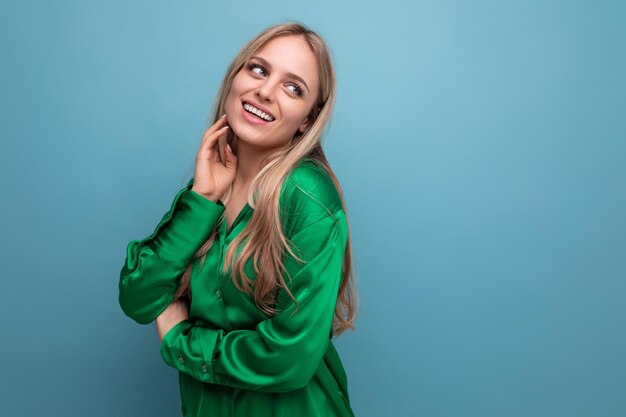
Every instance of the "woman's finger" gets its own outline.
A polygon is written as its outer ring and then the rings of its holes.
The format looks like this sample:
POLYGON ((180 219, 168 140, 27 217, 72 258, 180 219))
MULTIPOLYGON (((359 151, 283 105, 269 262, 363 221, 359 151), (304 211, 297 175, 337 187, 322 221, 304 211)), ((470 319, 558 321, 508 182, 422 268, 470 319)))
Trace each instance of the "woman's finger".
POLYGON ((215 147, 219 137, 227 133, 229 127, 228 125, 222 127, 212 134, 207 137, 203 142, 202 146, 201 147, 204 151, 208 152, 209 151, 215 147))
POLYGON ((225 123, 227 123, 226 117, 226 114, 224 114, 212 125, 204 132, 203 136, 202 141, 206 140, 209 136, 224 126, 225 123))
MULTIPOLYGON (((228 133, 228 129, 224 129, 224 131, 222 134, 218 134, 210 153, 209 160, 213 163, 217 164, 218 163, 223 163, 223 153, 222 147, 220 142, 222 142, 222 137, 225 137, 228 133)), ((225 143, 225 138, 224 141, 225 143)))
POLYGON ((211 139, 212 135, 213 135, 218 131, 228 125, 225 113, 221 118, 208 129, 204 132, 201 142, 200 147, 203 147, 206 141, 211 139))

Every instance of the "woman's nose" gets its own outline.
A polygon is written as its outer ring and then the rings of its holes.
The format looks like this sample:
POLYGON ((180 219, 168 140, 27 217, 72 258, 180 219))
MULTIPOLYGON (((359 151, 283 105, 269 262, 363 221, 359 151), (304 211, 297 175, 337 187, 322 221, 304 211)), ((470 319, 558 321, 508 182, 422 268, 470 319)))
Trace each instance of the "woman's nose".
POLYGON ((267 101, 271 101, 273 98, 273 92, 274 86, 269 83, 264 83, 257 89, 256 94, 261 100, 267 101))

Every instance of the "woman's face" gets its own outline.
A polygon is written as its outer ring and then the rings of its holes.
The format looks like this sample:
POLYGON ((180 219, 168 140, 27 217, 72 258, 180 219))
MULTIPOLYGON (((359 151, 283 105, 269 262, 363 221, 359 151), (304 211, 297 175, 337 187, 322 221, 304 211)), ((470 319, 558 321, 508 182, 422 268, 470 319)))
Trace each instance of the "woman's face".
POLYGON ((300 36, 289 35, 273 39, 257 50, 235 77, 225 104, 228 123, 234 133, 240 140, 252 145, 268 148, 275 148, 287 145, 299 128, 303 132, 308 128, 307 117, 317 99, 319 87, 319 79, 316 58, 305 40, 300 36), (250 113, 260 111, 264 113, 260 117, 250 113))

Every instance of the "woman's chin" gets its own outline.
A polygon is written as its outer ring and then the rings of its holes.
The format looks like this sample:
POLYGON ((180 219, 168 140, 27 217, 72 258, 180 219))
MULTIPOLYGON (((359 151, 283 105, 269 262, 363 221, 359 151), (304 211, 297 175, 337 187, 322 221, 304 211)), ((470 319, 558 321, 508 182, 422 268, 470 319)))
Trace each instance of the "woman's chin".
POLYGON ((253 126, 248 125, 244 122, 239 124, 239 121, 233 121, 233 123, 229 123, 236 142, 241 144, 244 146, 248 146, 262 148, 277 148, 285 146, 286 142, 290 142, 290 139, 281 140, 277 140, 276 133, 266 132, 261 132, 253 126))
POLYGON ((248 132, 242 131, 235 131, 233 128, 233 132, 235 137, 234 141, 236 142, 238 147, 242 145, 245 146, 261 146, 263 142, 262 138, 254 135, 250 135, 248 132))
POLYGON ((233 133, 237 138, 237 140, 243 142, 247 144, 254 145, 258 146, 267 141, 267 139, 263 133, 258 131, 252 127, 235 124, 231 126, 233 133))

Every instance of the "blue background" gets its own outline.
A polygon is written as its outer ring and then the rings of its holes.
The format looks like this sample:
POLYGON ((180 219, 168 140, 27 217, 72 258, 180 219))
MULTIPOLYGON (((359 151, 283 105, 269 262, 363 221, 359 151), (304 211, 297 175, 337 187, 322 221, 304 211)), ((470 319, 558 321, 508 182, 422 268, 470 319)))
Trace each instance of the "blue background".
POLYGON ((176 416, 180 410, 176 371, 162 362, 155 325, 141 326, 124 316, 117 302, 119 274, 129 240, 148 236, 192 172, 195 153, 219 84, 230 60, 247 40, 268 26, 295 18, 317 31, 329 42, 337 67, 339 98, 324 148, 345 190, 361 296, 358 329, 335 340, 348 373, 351 399, 357 417, 408 416, 435 417, 626 416, 626 219, 626 5, 619 1, 387 1, 383 3, 319 1, 311 2, 108 1, 5 2, 0 20, 1 66, 2 266, 0 414, 34 416, 176 416))

